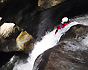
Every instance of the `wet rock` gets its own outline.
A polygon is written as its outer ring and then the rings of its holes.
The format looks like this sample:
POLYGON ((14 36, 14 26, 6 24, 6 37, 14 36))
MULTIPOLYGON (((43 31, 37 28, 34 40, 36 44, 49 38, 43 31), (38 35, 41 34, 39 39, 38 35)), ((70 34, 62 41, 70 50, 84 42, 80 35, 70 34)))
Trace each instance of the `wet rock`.
POLYGON ((22 0, 21 1, 19 0, 11 0, 7 2, 1 6, 0 7, 1 7, 0 10, 0 17, 3 17, 3 19, 0 24, 1 26, 2 22, 13 22, 21 28, 23 28, 25 30, 35 38, 39 38, 36 40, 40 40, 41 37, 44 36, 47 31, 52 31, 56 25, 58 25, 61 21, 61 19, 65 16, 69 17, 70 18, 74 16, 75 16, 86 13, 88 12, 88 6, 87 2, 88 2, 87 0, 66 0, 66 1, 51 8, 46 10, 40 11, 39 12, 39 8, 37 4, 38 4, 38 0, 24 0, 26 1, 22 0))
POLYGON ((0 22, 2 18, 3 17, 0 17, 0 22))
POLYGON ((0 58, 1 56, 0 61, 0 69, 1 67, 1 66, 5 64, 5 63, 9 61, 9 60, 14 54, 14 52, 6 52, 8 53, 0 51, 0 58))
POLYGON ((72 0, 66 0, 66 1, 51 8, 43 11, 42 13, 41 11, 41 16, 39 22, 40 22, 38 26, 38 30, 37 34, 36 34, 38 38, 39 38, 45 35, 44 33, 48 31, 52 31, 54 28, 56 26, 60 23, 62 18, 65 16, 67 16, 69 19, 73 17, 78 15, 87 13, 88 9, 87 11, 87 4, 88 6, 87 2, 86 4, 87 0, 83 1, 85 0, 80 0, 82 1, 78 0, 79 1, 75 0, 74 1, 72 0))
POLYGON ((60 41, 62 41, 68 39, 77 39, 81 38, 79 37, 84 38, 88 32, 88 27, 83 25, 77 24, 79 25, 76 25, 72 27, 71 28, 71 29, 66 32, 61 38, 60 41))
POLYGON ((43 9, 51 8, 51 7, 56 5, 65 1, 66 0, 39 0, 38 2, 38 6, 42 8, 43 9))
POLYGON ((41 70, 82 70, 80 69, 85 70, 87 70, 88 68, 88 59, 87 61, 88 57, 87 54, 88 56, 88 51, 74 51, 70 50, 68 51, 63 48, 60 47, 64 47, 62 46, 64 45, 60 44, 59 45, 54 47, 54 48, 49 50, 42 54, 42 58, 40 55, 41 58, 40 58, 36 59, 39 60, 40 59, 41 61, 37 67, 35 67, 37 63, 35 63, 34 70, 38 70, 36 69, 41 70))
POLYGON ((19 49, 20 50, 25 50, 25 52, 31 51, 33 48, 34 38, 25 31, 23 31, 23 33, 22 31, 16 39, 17 46, 19 49))
POLYGON ((1 3, 3 3, 9 0, 0 0, 1 3))
POLYGON ((19 51, 13 52, 1 52, 0 50, 0 58, 1 56, 0 61, 0 70, 13 70, 13 68, 16 62, 18 61, 19 63, 19 60, 23 61, 24 63, 28 61, 25 60, 28 58, 29 54, 27 53, 21 52, 23 51, 17 52, 19 51))
POLYGON ((0 36, 2 37, 3 35, 4 38, 9 37, 10 33, 12 33, 13 32, 15 28, 14 29, 15 24, 13 23, 3 23, 5 24, 1 25, 0 30, 0 36))
POLYGON ((25 31, 22 31, 24 30, 20 28, 13 23, 4 23, 0 28, 0 43, 1 47, 0 45, 0 51, 8 52, 15 51, 21 51, 28 52, 32 50, 33 48, 34 38, 29 34, 25 31), (20 34, 20 32, 21 32, 21 33, 20 34))
POLYGON ((0 43, 1 47, 0 45, 0 51, 8 52, 11 51, 16 51, 17 50, 16 43, 15 39, 17 36, 21 31, 20 31, 16 28, 15 27, 14 23, 7 23, 3 24, 0 28, 0 43))
POLYGON ((38 0, 24 0, 26 1, 22 0, 21 1, 19 0, 7 0, 9 1, 4 2, 6 3, 0 4, 0 17, 4 18, 2 20, 1 22, 0 20, 0 25, 1 25, 5 22, 12 22, 19 26, 21 28, 25 30, 34 37, 38 37, 36 36, 35 36, 37 32, 38 26, 39 15, 40 11, 38 11, 38 0))
POLYGON ((0 0, 0 2, 4 2, 4 0, 0 0))
POLYGON ((35 63, 34 66, 33 70, 38 70, 36 69, 41 70, 88 70, 88 59, 87 61, 88 57, 88 45, 86 43, 88 43, 88 42, 86 42, 86 39, 88 39, 87 36, 88 30, 88 26, 81 25, 78 25, 71 27, 72 28, 68 31, 67 31, 65 35, 63 35, 59 43, 57 43, 59 44, 50 49, 46 51, 37 58, 35 63), (83 41, 84 39, 85 41, 85 42, 83 41), (72 36, 71 34, 72 32, 72 36))

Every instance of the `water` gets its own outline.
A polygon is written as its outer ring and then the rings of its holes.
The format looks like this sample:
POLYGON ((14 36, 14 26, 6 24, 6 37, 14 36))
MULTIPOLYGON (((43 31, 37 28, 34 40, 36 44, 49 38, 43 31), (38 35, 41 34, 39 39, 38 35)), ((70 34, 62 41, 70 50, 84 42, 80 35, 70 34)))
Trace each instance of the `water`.
MULTIPOLYGON (((74 21, 69 24, 66 27, 58 31, 58 33, 55 35, 55 31, 56 31, 56 29, 51 32, 47 32, 46 35, 42 39, 41 41, 35 43, 34 48, 31 54, 29 54, 29 58, 27 59, 28 62, 24 64, 23 64, 23 62, 20 62, 18 65, 16 62, 15 67, 13 68, 13 70, 32 70, 33 69, 33 65, 34 65, 35 60, 39 55, 42 54, 42 53, 50 48, 54 47, 55 45, 57 45, 57 42, 59 42, 59 41, 61 37, 64 33, 70 29, 70 27, 74 26, 73 26, 78 24, 88 25, 87 23, 88 22, 88 16, 80 17, 79 18, 78 17, 76 19, 75 18, 74 21), (86 20, 84 21, 84 19, 86 20), (78 20, 81 20, 81 21, 78 20), (81 22, 82 21, 82 22, 81 22)), ((76 48, 75 49, 76 49, 76 48)))

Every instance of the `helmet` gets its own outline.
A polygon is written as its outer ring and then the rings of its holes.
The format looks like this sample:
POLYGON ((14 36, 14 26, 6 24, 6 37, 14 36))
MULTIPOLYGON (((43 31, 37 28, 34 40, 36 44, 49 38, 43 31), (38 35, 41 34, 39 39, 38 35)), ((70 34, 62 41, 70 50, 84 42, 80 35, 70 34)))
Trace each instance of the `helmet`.
POLYGON ((68 18, 66 17, 65 16, 62 20, 62 22, 68 22, 68 18))

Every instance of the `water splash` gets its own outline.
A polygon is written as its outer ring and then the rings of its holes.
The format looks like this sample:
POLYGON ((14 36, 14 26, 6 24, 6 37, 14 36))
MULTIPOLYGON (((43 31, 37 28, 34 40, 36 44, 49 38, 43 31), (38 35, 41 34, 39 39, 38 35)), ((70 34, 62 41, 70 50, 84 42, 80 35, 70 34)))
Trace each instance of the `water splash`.
POLYGON ((85 22, 82 23, 82 22, 79 22, 78 20, 80 20, 80 18, 74 21, 74 22, 72 22, 63 28, 66 27, 58 31, 58 33, 55 35, 55 31, 56 31, 56 29, 51 32, 46 33, 46 35, 42 39, 41 41, 35 43, 34 48, 31 54, 29 55, 30 57, 28 58, 28 62, 24 64, 23 63, 20 63, 21 64, 15 65, 14 69, 13 70, 32 70, 33 69, 33 65, 34 65, 35 60, 39 55, 42 54, 43 52, 53 47, 56 45, 57 45, 57 42, 59 42, 60 39, 63 34, 70 29, 70 27, 74 26, 73 26, 78 24, 88 25, 88 24, 85 23, 85 22), (77 21, 78 21, 78 22, 77 21), (84 24, 83 23, 84 23, 84 24))

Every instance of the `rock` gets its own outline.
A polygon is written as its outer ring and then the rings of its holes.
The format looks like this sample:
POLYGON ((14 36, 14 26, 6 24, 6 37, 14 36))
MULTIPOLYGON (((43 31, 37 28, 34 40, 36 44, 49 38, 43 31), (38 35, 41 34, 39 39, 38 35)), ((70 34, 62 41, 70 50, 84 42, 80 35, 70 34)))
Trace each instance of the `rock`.
POLYGON ((0 22, 2 19, 2 17, 0 17, 0 22))
POLYGON ((1 3, 3 3, 7 1, 10 1, 8 0, 0 0, 1 3))
POLYGON ((21 51, 17 52, 19 51, 13 52, 4 52, 0 51, 0 58, 1 56, 0 61, 0 70, 13 70, 13 68, 16 62, 19 62, 20 60, 24 62, 28 62, 26 61, 29 56, 29 53, 26 53, 21 51))
POLYGON ((1 47, 0 45, 0 51, 8 52, 12 51, 16 51, 17 50, 16 43, 15 39, 17 35, 18 35, 20 31, 16 28, 15 29, 15 24, 13 23, 3 23, 5 24, 1 25, 0 30, 0 43, 1 47))
POLYGON ((62 43, 60 44, 59 45, 54 47, 54 48, 49 50, 42 54, 42 58, 41 55, 37 60, 36 62, 40 59, 41 61, 37 67, 35 69, 35 67, 37 63, 36 64, 35 62, 34 69, 34 70, 38 70, 36 69, 41 70, 82 70, 80 69, 85 70, 87 70, 88 68, 88 60, 87 62, 88 57, 87 54, 88 56, 88 51, 73 51, 71 50, 67 51, 64 49, 63 48, 64 44, 63 46, 62 43))
POLYGON ((0 30, 0 43, 1 47, 0 45, 0 51, 8 52, 15 51, 23 51, 28 53, 29 51, 30 53, 33 48, 34 38, 25 31, 22 31, 24 30, 18 27, 18 26, 13 23, 3 23, 5 24, 1 25, 0 30), (20 34, 20 32, 21 32, 21 33, 20 34))
POLYGON ((66 34, 62 36, 62 38, 58 44, 59 45, 57 45, 50 49, 46 51, 37 58, 35 62, 33 70, 38 70, 36 69, 41 70, 87 70, 88 68, 88 59, 87 61, 88 57, 88 52, 87 48, 88 50, 87 46, 88 46, 86 43, 87 43, 86 40, 84 44, 83 41, 83 40, 88 39, 87 36, 88 30, 88 26, 78 25, 71 27, 71 29, 67 32, 66 33, 66 34), (73 35, 70 34, 72 33, 73 35))
POLYGON ((45 9, 50 8, 53 6, 54 6, 65 1, 66 0, 39 0, 38 2, 38 6, 45 9))
POLYGON ((9 37, 9 34, 13 32, 11 31, 14 31, 14 28, 15 24, 13 23, 4 23, 0 28, 0 36, 3 36, 4 38, 9 37))
POLYGON ((38 38, 37 40, 40 40, 41 37, 44 36, 47 31, 52 31, 54 27, 54 26, 58 25, 61 21, 61 19, 65 16, 69 17, 67 18, 73 18, 71 17, 86 13, 88 12, 88 3, 87 3, 88 1, 86 0, 66 0, 66 1, 51 8, 46 10, 40 11, 39 10, 38 3, 37 1, 39 0, 24 0, 26 1, 22 0, 21 1, 19 0, 9 0, 11 1, 7 1, 4 5, 3 3, 1 7, 0 5, 1 9, 0 7, 0 17, 3 17, 3 19, 1 23, 0 24, 1 26, 2 22, 13 22, 21 28, 25 30, 35 38, 35 39, 38 38))
POLYGON ((1 22, 0 20, 0 25, 1 25, 5 22, 13 22, 14 23, 21 28, 25 30, 35 38, 36 37, 38 37, 34 35, 38 35, 36 34, 37 32, 38 27, 37 29, 39 22, 38 24, 40 11, 38 13, 38 0, 20 0, 22 1, 18 0, 9 0, 5 2, 0 4, 0 17, 4 18, 2 20, 1 22))
POLYGON ((14 56, 15 52, 4 52, 0 51, 0 70, 3 70, 1 69, 2 65, 3 65, 10 60, 11 57, 14 56))
POLYGON ((17 46, 19 49, 20 50, 25 50, 25 52, 30 51, 34 48, 33 47, 34 38, 25 31, 23 31, 23 33, 22 31, 16 39, 17 46))
POLYGON ((4 0, 0 0, 0 2, 2 2, 3 4, 4 0))
POLYGON ((77 24, 79 25, 76 25, 72 27, 71 28, 71 29, 66 32, 61 38, 60 41, 63 41, 67 39, 79 39, 79 37, 84 38, 84 35, 85 37, 88 32, 88 27, 83 25, 77 24))

